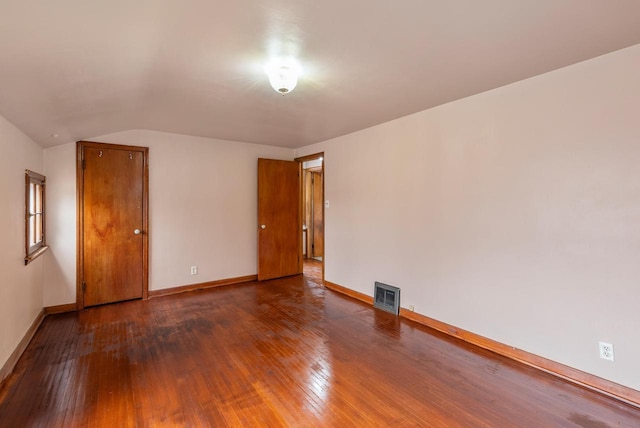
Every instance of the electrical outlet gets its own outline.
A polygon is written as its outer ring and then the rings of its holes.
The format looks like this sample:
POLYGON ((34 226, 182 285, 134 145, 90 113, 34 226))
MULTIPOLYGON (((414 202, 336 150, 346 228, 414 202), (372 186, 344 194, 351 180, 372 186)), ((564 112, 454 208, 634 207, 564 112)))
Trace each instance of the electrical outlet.
POLYGON ((415 309, 413 305, 409 305, 409 310, 412 312, 414 312, 415 309))
POLYGON ((599 342, 599 352, 600 358, 611 361, 614 361, 614 349, 612 344, 603 342, 599 342))
POLYGON ((197 275, 198 273, 198 267, 196 266, 191 266, 191 275, 197 275))

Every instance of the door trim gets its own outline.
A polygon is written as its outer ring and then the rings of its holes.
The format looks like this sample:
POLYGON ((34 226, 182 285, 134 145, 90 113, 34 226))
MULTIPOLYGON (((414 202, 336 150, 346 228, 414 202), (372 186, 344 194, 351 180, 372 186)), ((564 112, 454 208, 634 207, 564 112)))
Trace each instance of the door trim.
POLYGON ((76 142, 76 173, 77 203, 76 256, 76 309, 80 310, 84 309, 84 294, 82 288, 84 265, 84 239, 83 235, 84 227, 83 206, 84 188, 83 150, 85 147, 94 148, 113 149, 134 151, 141 152, 143 156, 143 196, 142 207, 143 213, 142 217, 143 275, 143 279, 142 299, 145 300, 149 298, 148 280, 149 276, 149 248, 148 244, 149 240, 148 204, 149 186, 149 176, 148 147, 121 145, 97 142, 83 141, 76 142))

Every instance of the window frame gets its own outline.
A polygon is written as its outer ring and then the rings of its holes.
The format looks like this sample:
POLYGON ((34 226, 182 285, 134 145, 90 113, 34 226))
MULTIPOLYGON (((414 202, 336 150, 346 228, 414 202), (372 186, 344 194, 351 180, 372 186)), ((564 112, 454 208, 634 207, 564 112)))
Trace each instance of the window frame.
POLYGON ((25 256, 24 260, 26 265, 37 258, 47 250, 46 239, 46 177, 43 175, 29 170, 25 170, 25 256), (38 226, 40 233, 40 239, 32 243, 32 236, 38 233, 38 226), (34 205, 37 205, 38 196, 39 198, 40 211, 35 206, 32 213, 32 200, 34 205), (32 217, 36 217, 32 225, 32 217), (37 216, 41 216, 39 222, 37 216))

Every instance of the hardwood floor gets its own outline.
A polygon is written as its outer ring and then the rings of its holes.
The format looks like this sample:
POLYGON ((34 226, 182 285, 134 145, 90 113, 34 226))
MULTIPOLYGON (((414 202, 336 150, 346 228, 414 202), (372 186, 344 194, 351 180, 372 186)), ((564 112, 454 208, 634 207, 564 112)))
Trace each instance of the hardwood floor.
POLYGON ((0 427, 57 426, 61 427, 266 426, 307 426, 544 427, 640 427, 640 410, 546 374, 381 311, 328 290, 320 285, 318 264, 308 264, 305 276, 244 284, 91 308, 81 312, 48 316, 0 392, 0 427))

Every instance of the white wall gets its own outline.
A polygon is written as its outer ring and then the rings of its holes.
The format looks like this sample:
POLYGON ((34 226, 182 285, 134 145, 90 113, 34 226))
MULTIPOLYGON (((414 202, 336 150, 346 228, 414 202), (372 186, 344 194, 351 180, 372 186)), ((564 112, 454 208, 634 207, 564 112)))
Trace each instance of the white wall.
POLYGON ((25 135, 0 115, 0 206, 0 278, 0 367, 4 365, 38 315, 42 308, 43 272, 43 259, 47 255, 41 256, 26 266, 24 265, 25 247, 25 168, 44 174, 43 161, 43 150, 25 135))
POLYGON ((326 211, 326 279, 371 296, 375 280, 402 287, 402 307, 414 306, 417 312, 636 389, 640 389, 640 215, 640 44, 602 57, 298 150, 296 156, 325 151, 325 190, 331 206, 326 211), (616 358, 615 364, 598 358, 598 340, 614 343, 616 358))
MULTIPOLYGON (((255 274, 257 269, 257 158, 262 157, 280 159, 293 159, 293 150, 289 149, 164 133, 139 130, 118 133, 91 139, 92 141, 149 147, 150 213, 150 290, 155 290, 255 274), (194 265, 199 267, 198 275, 192 276, 189 269, 194 265)), ((55 181, 56 190, 51 192, 51 207, 55 206, 56 213, 50 217, 56 225, 57 233, 51 237, 52 257, 46 268, 47 280, 45 298, 45 306, 75 302, 75 266, 76 254, 75 143, 45 150, 48 175, 59 179, 55 181)))
POLYGON ((45 306, 53 306, 71 303, 75 303, 76 275, 76 143, 71 143, 45 149, 45 170, 47 177, 47 226, 48 242, 50 249, 45 259, 45 265, 46 279, 44 289, 44 298, 45 306))

